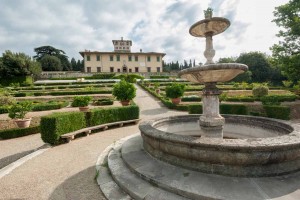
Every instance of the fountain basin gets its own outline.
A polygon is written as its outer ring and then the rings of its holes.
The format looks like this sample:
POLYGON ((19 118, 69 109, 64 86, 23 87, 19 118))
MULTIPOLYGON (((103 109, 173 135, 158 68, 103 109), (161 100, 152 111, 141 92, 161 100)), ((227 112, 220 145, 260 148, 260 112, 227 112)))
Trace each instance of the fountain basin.
MULTIPOLYGON (((300 169, 300 126, 284 121, 259 117, 232 115, 222 115, 225 119, 224 133, 225 137, 228 131, 232 138, 236 137, 236 139, 205 138, 195 137, 195 130, 191 128, 186 132, 180 133, 177 128, 173 128, 174 132, 165 131, 167 126, 174 124, 181 123, 181 127, 198 127, 197 126, 200 115, 185 115, 159 119, 141 123, 139 127, 142 135, 144 148, 148 153, 157 158, 175 165, 207 173, 233 176, 246 177, 274 176, 293 172, 300 169), (253 133, 249 135, 252 137, 247 136, 247 133, 251 133, 251 129, 253 133), (194 126, 192 126, 188 123, 194 123, 194 126)), ((201 135, 200 127, 199 129, 199 135, 201 135)))
POLYGON ((246 71, 248 68, 246 65, 237 63, 222 63, 218 64, 210 64, 192 68, 185 69, 179 72, 179 75, 183 78, 195 83, 199 83, 218 82, 224 82, 232 80, 233 78, 242 73, 246 71))

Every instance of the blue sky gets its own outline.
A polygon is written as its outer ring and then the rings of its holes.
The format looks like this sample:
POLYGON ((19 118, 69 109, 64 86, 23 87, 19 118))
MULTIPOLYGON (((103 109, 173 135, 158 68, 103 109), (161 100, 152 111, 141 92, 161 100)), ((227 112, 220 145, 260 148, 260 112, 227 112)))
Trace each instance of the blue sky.
POLYGON ((165 61, 183 61, 183 59, 194 59, 198 62, 205 62, 203 54, 206 39, 191 37, 188 32, 191 25, 203 18, 203 10, 209 6, 214 9, 214 16, 225 17, 231 21, 231 25, 224 33, 214 37, 214 47, 216 51, 215 61, 221 57, 238 56, 241 52, 258 51, 270 54, 269 48, 278 41, 276 34, 279 30, 272 21, 274 8, 288 2, 288 0, 202 0, 146 0, 142 1, 134 0, 91 0, 87 1, 81 0, 46 0, 0 0, 1 9, 0 16, 0 54, 9 49, 15 52, 24 52, 31 56, 35 55, 33 48, 48 45, 64 50, 69 57, 81 58, 79 51, 87 50, 96 51, 113 51, 112 39, 124 38, 133 40, 132 52, 141 49, 145 52, 153 51, 166 53, 165 61))

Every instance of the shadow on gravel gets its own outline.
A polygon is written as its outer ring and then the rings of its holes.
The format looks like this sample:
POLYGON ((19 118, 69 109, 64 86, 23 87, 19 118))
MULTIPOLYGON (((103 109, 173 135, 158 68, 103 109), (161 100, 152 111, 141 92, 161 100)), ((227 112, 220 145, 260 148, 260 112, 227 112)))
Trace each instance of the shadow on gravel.
POLYGON ((166 113, 166 110, 159 108, 155 108, 157 109, 150 109, 141 111, 141 114, 144 115, 157 115, 161 114, 166 113))
POLYGON ((77 200, 105 200, 105 199, 95 179, 96 173, 95 165, 84 170, 65 180, 62 184, 55 188, 49 199, 52 200, 64 200, 68 199, 77 200))
POLYGON ((40 149, 42 149, 48 147, 48 144, 47 146, 46 144, 36 149, 25 151, 11 155, 0 159, 0 169, 1 169, 16 161, 21 158, 26 156, 40 149))

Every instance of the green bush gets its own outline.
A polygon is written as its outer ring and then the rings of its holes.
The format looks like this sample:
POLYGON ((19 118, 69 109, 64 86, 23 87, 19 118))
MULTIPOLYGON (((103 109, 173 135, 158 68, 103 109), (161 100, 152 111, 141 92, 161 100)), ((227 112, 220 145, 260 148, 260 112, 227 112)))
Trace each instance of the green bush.
POLYGON ((0 106, 0 114, 7 113, 8 113, 9 107, 7 106, 0 106))
POLYGON ((181 101, 186 102, 196 102, 201 101, 201 97, 197 96, 185 96, 181 98, 181 101))
POLYGON ((19 85, 19 86, 24 83, 30 84, 30 86, 33 82, 33 80, 31 76, 16 76, 12 78, 6 78, 8 79, 2 78, 0 80, 0 84, 4 86, 8 86, 12 84, 19 85))
POLYGON ((202 105, 200 104, 197 104, 193 105, 189 105, 188 108, 188 113, 191 114, 202 114, 203 110, 202 109, 202 105))
POLYGON ((280 105, 279 97, 277 96, 271 96, 267 95, 269 96, 264 96, 260 98, 261 101, 263 105, 280 105))
POLYGON ((122 79, 130 83, 135 83, 136 81, 136 79, 142 79, 143 81, 144 77, 137 74, 122 74, 112 77, 115 79, 119 79, 123 80, 122 79))
POLYGON ((32 109, 32 102, 28 101, 21 101, 23 102, 19 102, 14 104, 10 107, 8 111, 9 111, 9 115, 8 116, 13 119, 24 119, 26 114, 32 109))
POLYGON ((78 95, 93 94, 110 94, 113 92, 110 90, 96 90, 92 91, 68 91, 52 92, 47 93, 50 95, 56 96, 73 95, 78 95))
POLYGON ((92 97, 90 96, 75 96, 74 98, 73 96, 73 101, 71 105, 73 107, 84 107, 89 105, 89 103, 92 99, 92 97))
POLYGON ((264 109, 267 117, 272 118, 278 119, 289 120, 290 118, 290 113, 291 111, 289 107, 283 106, 266 105, 262 107, 264 108, 264 109))
POLYGON ((95 101, 94 102, 93 104, 98 106, 105 105, 113 105, 114 101, 112 99, 106 98, 104 99, 99 99, 95 101))
POLYGON ((15 93, 14 96, 15 97, 26 97, 28 95, 24 92, 17 92, 19 93, 15 93))
POLYGON ((139 117, 139 107, 135 105, 131 105, 131 106, 120 107, 106 108, 100 108, 91 110, 91 112, 87 113, 88 117, 87 123, 89 126, 93 126, 112 122, 129 120, 134 119, 138 119, 139 117))
POLYGON ((44 103, 33 105, 32 111, 40 111, 51 110, 60 109, 69 105, 69 102, 50 102, 52 103, 47 102, 49 103, 44 103))
POLYGON ((102 73, 98 74, 93 74, 92 77, 84 77, 87 79, 113 79, 115 75, 115 73, 102 73))
POLYGON ((221 104, 220 107, 220 113, 223 114, 233 114, 242 115, 246 115, 248 114, 248 110, 247 106, 243 105, 233 104, 221 104))
POLYGON ((45 143, 56 144, 57 144, 61 135, 81 129, 85 127, 86 127, 85 113, 81 112, 67 112, 65 113, 55 113, 41 118, 40 126, 41 128, 41 135, 42 139, 45 143))
POLYGON ((248 96, 237 96, 233 97, 227 97, 225 101, 234 102, 253 102, 256 100, 252 97, 248 96))
POLYGON ((126 80, 122 80, 118 83, 117 83, 113 86, 113 90, 112 93, 116 98, 116 99, 120 101, 131 100, 136 96, 136 89, 133 84, 125 81, 126 80))
POLYGON ((260 97, 268 95, 269 88, 267 86, 263 85, 260 85, 253 87, 252 92, 253 96, 258 97, 260 97))
POLYGON ((183 96, 185 89, 185 85, 183 84, 176 83, 172 83, 171 85, 166 87, 166 97, 171 98, 171 99, 174 98, 178 98, 182 96, 183 96))
POLYGON ((150 76, 150 79, 169 79, 170 77, 169 76, 165 76, 161 75, 162 76, 158 75, 154 75, 150 76))
POLYGON ((40 131, 40 127, 38 126, 33 126, 35 127, 21 128, 17 128, 4 130, 0 130, 0 138, 3 139, 8 139, 20 137, 29 135, 39 133, 40 131))

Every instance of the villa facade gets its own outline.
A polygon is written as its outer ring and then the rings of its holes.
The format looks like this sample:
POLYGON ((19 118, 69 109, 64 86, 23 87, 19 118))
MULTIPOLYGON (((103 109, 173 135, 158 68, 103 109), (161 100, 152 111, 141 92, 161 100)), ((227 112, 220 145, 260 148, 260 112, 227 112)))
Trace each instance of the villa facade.
POLYGON ((85 72, 92 73, 108 72, 109 73, 133 73, 162 72, 162 60, 166 53, 150 52, 142 52, 142 50, 139 52, 131 52, 132 40, 125 40, 124 41, 122 37, 121 40, 112 40, 114 47, 114 51, 110 52, 92 51, 87 50, 79 52, 84 59, 84 66, 85 72))

